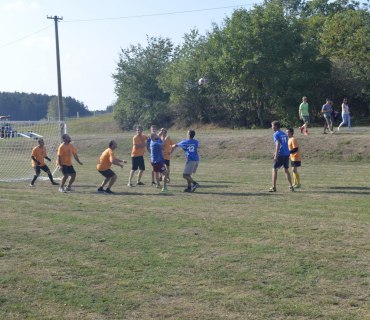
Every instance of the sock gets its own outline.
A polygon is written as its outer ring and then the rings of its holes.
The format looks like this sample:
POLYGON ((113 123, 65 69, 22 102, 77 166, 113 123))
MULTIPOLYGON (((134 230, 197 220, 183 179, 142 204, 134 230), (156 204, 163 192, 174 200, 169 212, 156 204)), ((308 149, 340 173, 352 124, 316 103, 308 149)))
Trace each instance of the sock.
POLYGON ((293 173, 293 185, 296 185, 297 183, 296 173, 294 171, 293 173))
POLYGON ((51 182, 54 183, 53 177, 51 173, 49 173, 48 176, 51 182))
POLYGON ((300 178, 299 173, 296 173, 296 178, 297 184, 300 184, 300 178))
POLYGON ((33 185, 37 178, 37 177, 35 174, 31 183, 33 185))

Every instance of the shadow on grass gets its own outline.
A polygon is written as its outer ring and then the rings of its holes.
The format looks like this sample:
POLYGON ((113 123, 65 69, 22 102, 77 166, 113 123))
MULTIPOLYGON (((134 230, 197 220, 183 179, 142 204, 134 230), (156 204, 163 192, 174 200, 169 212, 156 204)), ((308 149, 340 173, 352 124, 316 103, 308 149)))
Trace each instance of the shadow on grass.
POLYGON ((232 184, 238 184, 241 182, 231 181, 226 181, 218 180, 212 181, 200 180, 196 180, 197 182, 202 183, 214 183, 219 184, 217 183, 232 184))
MULTIPOLYGON (((370 187, 366 187, 346 186, 338 186, 336 187, 330 187, 326 188, 322 187, 317 187, 320 189, 325 189, 326 194, 327 193, 334 194, 343 194, 362 195, 370 195, 370 187)), ((311 191, 311 190, 308 192, 313 193, 321 193, 321 191, 311 191)))
MULTIPOLYGON (((172 196, 176 195, 172 193, 170 189, 167 193, 159 191, 156 193, 143 193, 125 192, 114 192, 114 194, 110 194, 100 193, 104 196, 115 196, 119 195, 130 196, 167 196, 172 196)), ((96 194, 98 194, 97 192, 96 194)))
POLYGON ((370 192, 370 187, 364 187, 348 186, 338 186, 336 187, 329 187, 329 189, 340 190, 369 190, 370 192))
POLYGON ((228 185, 223 185, 219 184, 211 185, 207 185, 201 184, 201 182, 199 183, 200 185, 199 189, 200 188, 204 189, 211 188, 227 188, 231 186, 228 185))
POLYGON ((267 191, 253 192, 207 192, 202 192, 203 186, 199 188, 198 188, 196 192, 194 192, 194 194, 205 195, 210 195, 225 196, 229 197, 230 196, 281 196, 285 194, 281 193, 271 193, 267 191))

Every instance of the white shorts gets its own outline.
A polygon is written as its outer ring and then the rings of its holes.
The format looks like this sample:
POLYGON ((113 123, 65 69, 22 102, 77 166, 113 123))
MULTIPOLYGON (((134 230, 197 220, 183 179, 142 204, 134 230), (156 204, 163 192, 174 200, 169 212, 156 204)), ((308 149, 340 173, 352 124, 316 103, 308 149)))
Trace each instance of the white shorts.
POLYGON ((199 161, 187 161, 184 169, 183 174, 188 175, 192 175, 190 174, 196 173, 196 171, 198 167, 199 161))

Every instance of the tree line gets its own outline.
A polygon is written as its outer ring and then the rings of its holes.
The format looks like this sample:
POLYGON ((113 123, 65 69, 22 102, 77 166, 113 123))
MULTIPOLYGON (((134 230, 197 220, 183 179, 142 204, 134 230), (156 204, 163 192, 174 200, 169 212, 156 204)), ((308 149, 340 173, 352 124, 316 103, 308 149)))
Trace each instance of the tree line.
POLYGON ((303 1, 299 0, 269 0, 250 9, 237 9, 219 25, 215 24, 206 35, 200 35, 196 28, 184 35, 182 44, 175 46, 169 38, 147 36, 146 46, 138 44, 121 50, 114 79, 118 99, 113 107, 114 116, 123 129, 130 129, 137 124, 148 126, 153 123, 166 127, 175 123, 186 126, 195 123, 211 123, 231 127, 265 127, 274 119, 279 119, 284 125, 298 123, 298 106, 303 95, 308 97, 312 120, 320 118, 320 109, 326 98, 332 99, 338 111, 343 98, 348 97, 353 118, 362 119, 369 116, 370 90, 370 23, 369 2, 361 4, 357 1, 341 0, 330 1, 326 0, 303 1), (200 87, 197 80, 203 76, 209 83, 200 87))
MULTIPOLYGON (((56 96, 51 96, 43 94, 16 92, 0 92, 0 116, 6 116, 10 115, 10 120, 15 121, 36 121, 44 119, 55 120, 59 120, 58 104, 58 100, 56 96)), ((87 116, 92 114, 83 103, 71 97, 65 97, 62 99, 63 103, 64 117, 76 117, 77 113, 81 116, 87 116)))

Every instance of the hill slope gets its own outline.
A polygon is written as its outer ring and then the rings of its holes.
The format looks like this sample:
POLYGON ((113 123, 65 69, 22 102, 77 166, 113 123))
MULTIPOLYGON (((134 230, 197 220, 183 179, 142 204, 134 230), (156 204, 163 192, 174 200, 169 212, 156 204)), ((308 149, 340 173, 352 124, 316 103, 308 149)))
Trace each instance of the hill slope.
MULTIPOLYGON (((196 129, 196 137, 201 143, 200 153, 203 158, 227 159, 231 157, 235 159, 271 159, 273 151, 272 129, 238 130, 201 127, 196 129)), ((351 130, 343 129, 339 133, 322 135, 322 128, 312 128, 309 136, 303 136, 298 129, 295 135, 301 146, 303 154, 303 161, 318 161, 329 160, 333 162, 338 161, 365 161, 370 159, 369 135, 370 127, 356 127, 351 130)), ((68 131, 73 137, 82 152, 97 153, 106 145, 108 140, 114 139, 118 141, 121 151, 127 156, 131 149, 131 141, 134 131, 123 132, 116 123, 110 113, 94 117, 90 117, 71 120, 67 123, 68 131)), ((186 130, 170 130, 169 133, 172 139, 176 142, 186 137, 186 130)), ((179 156, 178 152, 173 156, 179 156)), ((144 131, 149 132, 149 128, 144 131)))

